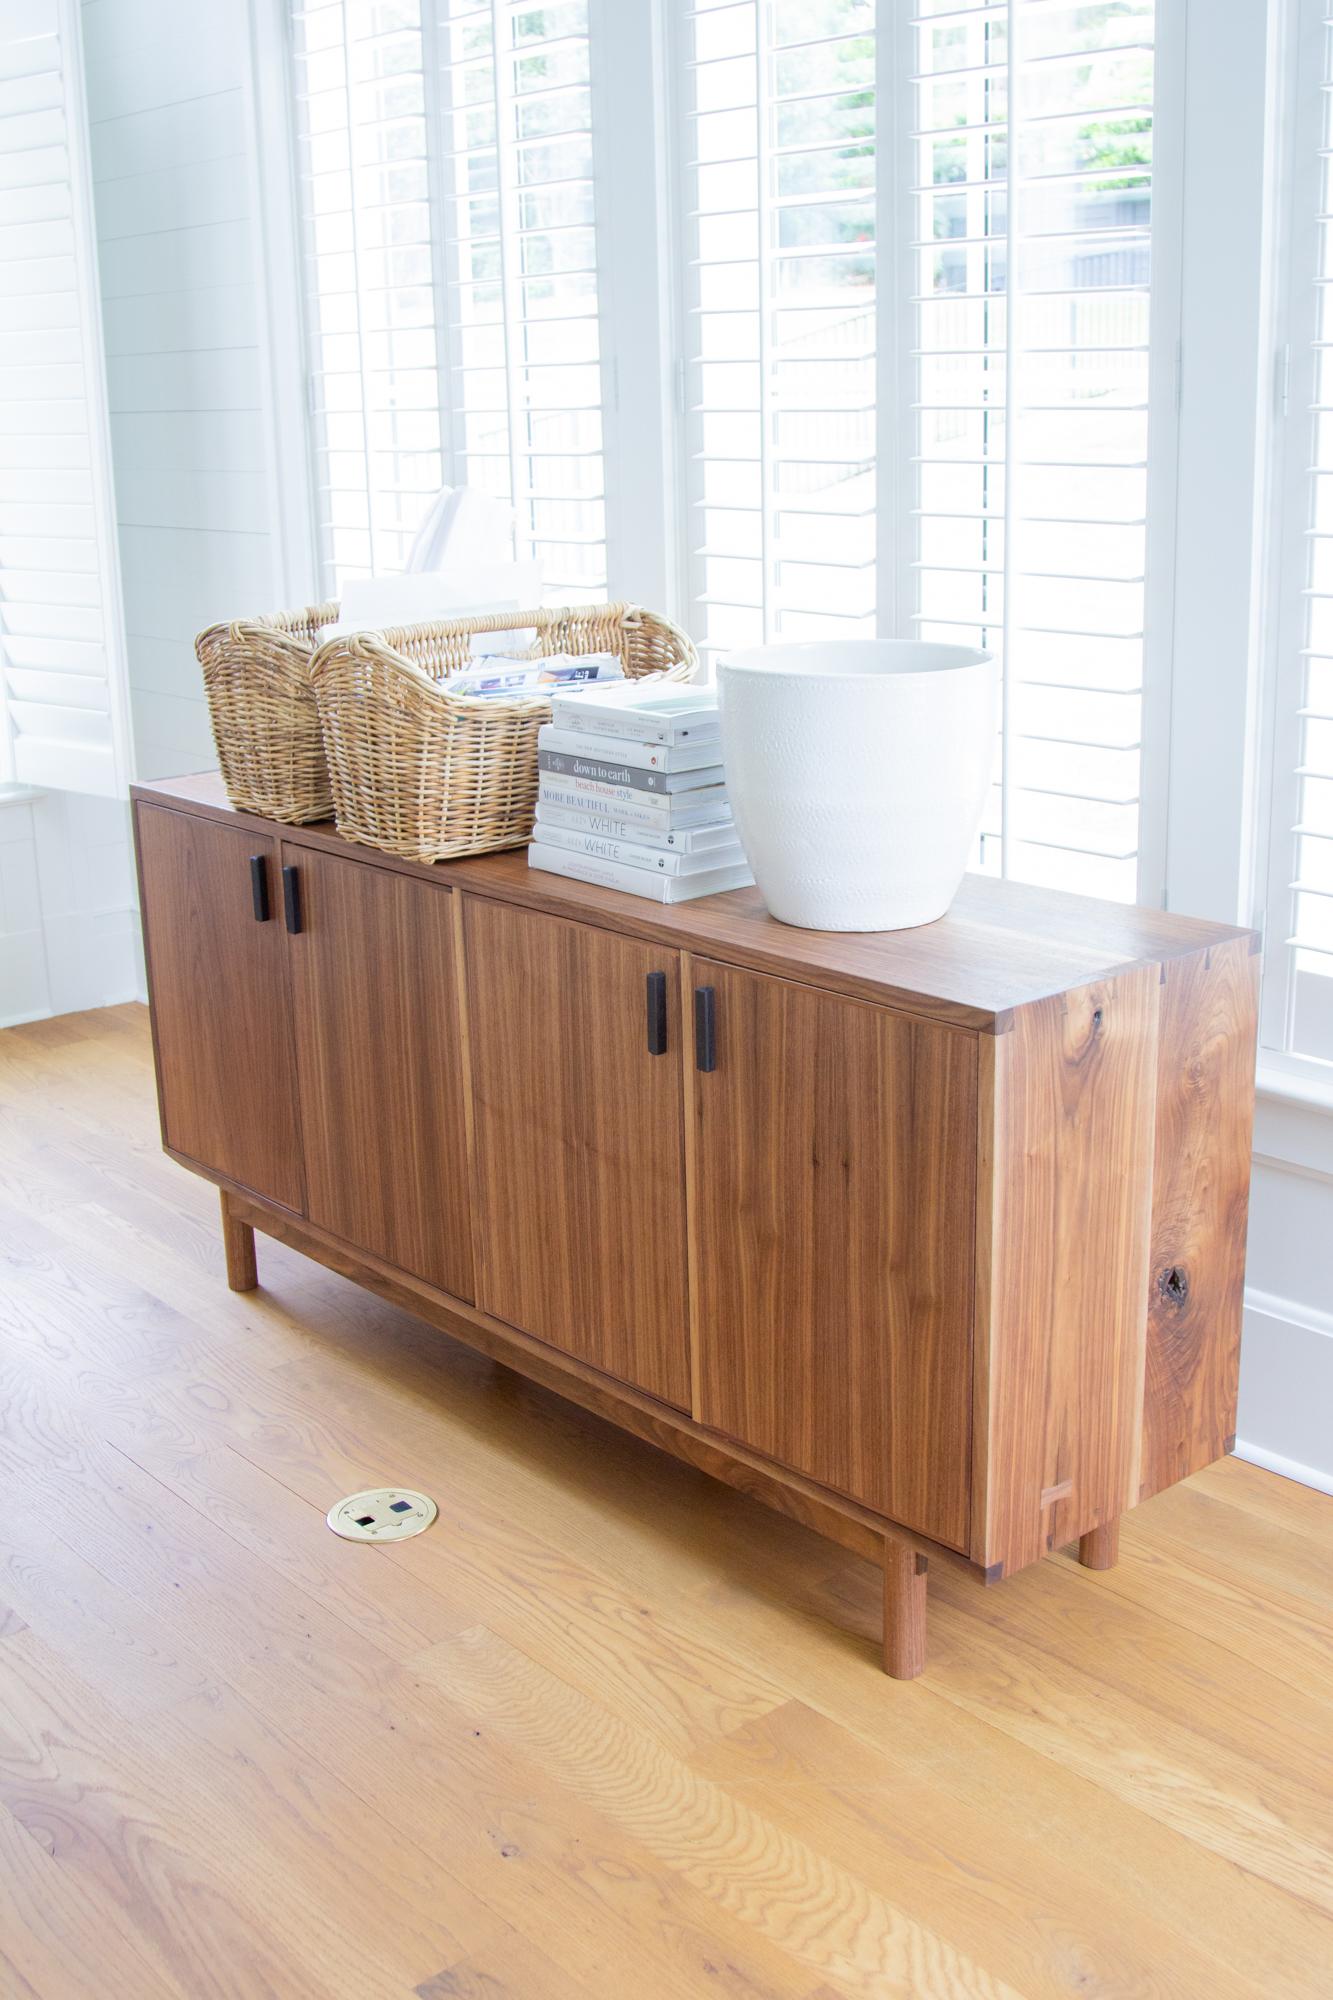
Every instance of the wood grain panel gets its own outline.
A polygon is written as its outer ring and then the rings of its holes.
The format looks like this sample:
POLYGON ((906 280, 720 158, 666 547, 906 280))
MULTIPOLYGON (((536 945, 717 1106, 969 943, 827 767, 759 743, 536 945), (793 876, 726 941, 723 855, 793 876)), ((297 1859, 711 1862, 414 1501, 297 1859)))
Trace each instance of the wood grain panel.
POLYGON ((693 1077, 693 1240, 699 1420, 941 1542, 962 1547, 967 1535, 976 1075, 976 1037, 704 960, 694 960, 693 980, 716 989, 717 1068, 693 1077))
POLYGON ((448 889, 355 861, 283 844, 283 862, 299 866, 303 928, 290 942, 309 1217, 333 1232, 464 1299, 472 1299, 472 1257, 452 898, 448 889))
POLYGON ((175 1150, 292 1209, 302 1210, 303 1194, 285 937, 281 924, 277 842, 269 836, 140 803, 136 815, 141 895, 164 1140, 175 1150), (272 916, 264 923, 255 918, 250 871, 251 856, 264 856, 272 916))
POLYGON ((989 1282, 979 1293, 979 1422, 985 1427, 986 1503, 974 1525, 973 1559, 1008 1572, 1116 1517, 1137 1496, 1149 1245, 1159 971, 1155 965, 1023 1008, 995 1044, 994 1125, 982 1147, 992 1153, 989 1230, 993 1250, 989 1282))
POLYGON ((675 953, 603 931, 469 897, 464 921, 478 1210, 480 1215, 477 1302, 487 1311, 673 1404, 689 1407, 689 1378, 679 1011, 675 953), (646 979, 653 971, 667 974, 668 1050, 654 1057, 646 1045, 646 979))
POLYGON ((1259 959, 1244 939, 1163 966, 1162 975, 1143 1442, 1139 1495, 1142 1499, 1193 1473, 1227 1451, 1235 1430, 1252 1137, 1259 959))
MULTIPOLYGON (((683 948, 962 1026, 992 1030, 1015 1007, 1134 968, 1253 934, 1204 920, 968 874, 949 913, 936 923, 907 930, 858 934, 798 930, 773 920, 755 887, 665 907, 622 892, 529 869, 525 854, 517 851, 425 865, 378 854, 376 865, 677 948, 683 948)), ((248 823, 228 806, 216 773, 138 788, 138 795, 213 815, 228 823, 248 823)), ((284 830, 290 841, 338 853, 349 847, 330 824, 284 830)))

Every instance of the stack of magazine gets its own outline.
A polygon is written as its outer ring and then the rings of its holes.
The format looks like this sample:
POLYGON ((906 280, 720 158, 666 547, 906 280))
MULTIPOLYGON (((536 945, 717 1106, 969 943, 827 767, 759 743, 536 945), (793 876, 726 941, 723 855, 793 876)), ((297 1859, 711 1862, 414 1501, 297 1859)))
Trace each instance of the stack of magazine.
POLYGON ((529 866, 672 903, 746 885, 753 880, 731 818, 722 766, 716 688, 626 681, 552 693, 552 721, 539 732, 539 800, 529 866))

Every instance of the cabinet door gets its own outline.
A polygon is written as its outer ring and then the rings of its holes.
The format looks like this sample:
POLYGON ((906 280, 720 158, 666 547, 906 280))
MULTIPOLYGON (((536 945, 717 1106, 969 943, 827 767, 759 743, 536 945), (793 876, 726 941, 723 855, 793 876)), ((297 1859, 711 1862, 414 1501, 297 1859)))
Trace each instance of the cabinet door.
POLYGON ((303 1203, 286 957, 276 840, 202 818, 140 803, 136 811, 142 907, 164 1141, 171 1149, 299 1213, 303 1203))
POLYGON ((712 994, 714 1068, 693 1071, 692 1233, 695 1252, 695 1320, 701 1421, 947 1545, 965 1546, 968 1525, 977 1063, 975 1036, 771 978, 695 959, 691 984, 712 994))
POLYGON ((295 874, 295 922, 290 948, 309 1219, 327 1230, 466 1301, 473 1298, 453 893, 442 886, 362 861, 286 845, 283 860, 295 874))
POLYGON ((465 923, 479 1212, 478 1303, 491 1313, 673 1404, 689 1406, 689 1380, 683 1173, 682 1092, 677 954, 586 925, 467 897, 465 923), (665 1025, 658 1054, 650 1052, 648 981, 655 974, 665 1025))

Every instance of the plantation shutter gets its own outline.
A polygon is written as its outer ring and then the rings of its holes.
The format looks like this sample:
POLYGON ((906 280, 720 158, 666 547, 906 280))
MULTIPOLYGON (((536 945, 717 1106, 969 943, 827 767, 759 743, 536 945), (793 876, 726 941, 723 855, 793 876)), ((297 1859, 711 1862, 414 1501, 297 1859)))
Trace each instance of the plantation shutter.
POLYGON ((746 0, 720 5, 694 0, 686 8, 683 78, 686 205, 684 258, 686 497, 693 635, 709 650, 781 638, 873 634, 875 621, 875 9, 870 0, 746 0))
POLYGON ((604 597, 606 586, 600 367, 586 0, 536 6, 484 0, 308 0, 292 7, 298 184, 305 239, 305 298, 317 515, 325 589, 334 595, 349 576, 400 571, 430 499, 442 483, 475 485, 515 506, 517 553, 541 561, 549 595, 566 600, 604 597))
POLYGON ((304 235, 304 290, 316 519, 324 592, 335 597, 349 578, 401 571, 424 513, 443 480, 430 177, 421 7, 411 0, 314 0, 292 8, 298 196, 304 235))
POLYGON ((920 0, 913 26, 914 257, 916 628, 922 637, 970 641, 994 649, 1004 668, 1003 738, 978 864, 989 872, 1131 901, 1139 890, 1141 732, 1144 659, 1154 24, 1153 0, 1013 0, 985 6, 920 0))
POLYGON ((1265 980, 1264 1041, 1283 1055, 1333 1063, 1333 3, 1308 0, 1302 9, 1297 116, 1291 159, 1292 197, 1286 439, 1271 852, 1265 980))
POLYGON ((0 6, 0 681, 9 777, 19 782, 106 795, 123 793, 129 775, 123 639, 109 466, 109 440, 85 124, 78 9, 73 0, 5 0, 0 6))
POLYGON ((605 598, 607 588, 600 337, 594 202, 588 0, 560 0, 537 6, 505 0, 442 0, 439 36, 445 218, 443 233, 454 478, 513 500, 519 555, 540 560, 549 596, 563 602, 605 598))

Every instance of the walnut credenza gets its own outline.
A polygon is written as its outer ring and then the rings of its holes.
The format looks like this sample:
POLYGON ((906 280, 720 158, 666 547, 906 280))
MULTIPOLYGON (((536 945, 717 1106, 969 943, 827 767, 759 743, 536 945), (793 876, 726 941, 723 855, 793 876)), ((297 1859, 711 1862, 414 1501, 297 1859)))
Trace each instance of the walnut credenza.
POLYGON ((1253 1092, 1258 939, 1245 930, 970 877, 947 919, 919 930, 862 936, 804 932, 777 924, 751 889, 671 908, 529 870, 522 852, 421 867, 346 843, 330 826, 290 828, 232 810, 211 775, 135 788, 135 816, 163 1136, 171 1156, 220 1185, 230 1283, 255 1285, 254 1230, 279 1238, 522 1372, 884 1564, 886 1669, 903 1678, 922 1668, 927 1560, 954 1559, 991 1583, 1072 1541, 1094 1567, 1114 1560, 1120 1514, 1229 1450, 1234 1428, 1253 1092))

